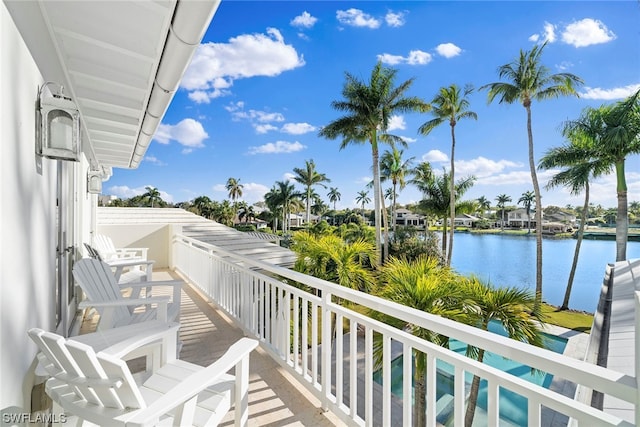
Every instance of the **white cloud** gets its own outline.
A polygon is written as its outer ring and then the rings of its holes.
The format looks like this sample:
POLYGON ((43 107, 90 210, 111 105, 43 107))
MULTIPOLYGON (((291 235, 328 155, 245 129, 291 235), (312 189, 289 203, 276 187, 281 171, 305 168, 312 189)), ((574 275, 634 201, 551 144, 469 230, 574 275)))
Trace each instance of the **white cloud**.
POLYGON ((529 41, 536 43, 539 41, 552 43, 556 41, 556 37, 555 30, 556 26, 548 22, 544 22, 543 29, 542 33, 538 33, 534 34, 529 37, 529 41))
POLYGON ((607 100, 613 100, 626 98, 628 97, 640 89, 640 83, 621 87, 608 89, 585 87, 584 91, 580 93, 581 97, 586 99, 607 100))
POLYGON ((383 63, 390 65, 396 65, 405 61, 407 60, 402 56, 400 55, 393 55, 386 53, 382 54, 377 55, 377 59, 383 63))
POLYGON ((186 147, 193 148, 204 147, 203 140, 209 138, 201 123, 191 118, 181 120, 177 125, 160 124, 154 137, 156 141, 162 144, 167 144, 172 140, 173 140, 186 147))
POLYGON ((463 176, 473 175, 478 178, 489 177, 499 173, 510 168, 519 168, 523 166, 523 164, 507 160, 501 160, 495 161, 481 156, 477 158, 469 160, 455 160, 456 174, 463 176))
POLYGON ((452 43, 446 43, 436 46, 436 52, 440 55, 446 58, 451 58, 457 56, 462 52, 461 48, 452 43))
POLYGON ((284 181, 295 182, 295 179, 296 175, 292 173, 288 172, 283 174, 283 179, 284 181))
POLYGON ((443 152, 439 150, 430 150, 430 151, 423 155, 422 157, 422 161, 439 163, 437 162, 446 162, 449 160, 448 155, 443 152))
POLYGON ((342 24, 350 26, 359 27, 364 27, 374 29, 380 28, 380 21, 358 9, 352 8, 347 10, 338 10, 336 13, 336 17, 338 21, 342 24))
POLYGON ((307 133, 315 131, 317 128, 307 123, 285 123, 280 130, 285 133, 289 134, 298 135, 307 133))
MULTIPOLYGON (((525 170, 510 171, 487 176, 478 177, 475 185, 493 185, 497 186, 516 185, 520 185, 525 184, 531 186, 531 172, 527 169, 525 170)), ((554 174, 551 170, 537 172, 538 182, 543 186, 554 174)))
POLYGON ((412 138, 404 136, 400 136, 401 139, 407 143, 413 143, 417 141, 417 139, 416 138, 412 138))
POLYGON ((587 18, 568 24, 562 34, 562 41, 575 47, 584 47, 595 44, 606 43, 615 39, 616 35, 605 26, 601 21, 589 18, 587 18))
MULTIPOLYGON (((264 185, 256 183, 250 182, 252 183, 242 183, 243 188, 242 189, 243 194, 240 199, 245 201, 250 204, 255 203, 264 199, 264 195, 269 191, 269 188, 264 185)), ((224 193, 225 195, 229 194, 225 184, 217 184, 212 187, 212 190, 215 192, 224 193)))
POLYGON ((405 63, 411 65, 425 65, 432 61, 432 55, 426 52, 418 50, 413 50, 409 52, 408 57, 404 57, 399 55, 394 55, 386 53, 377 55, 377 59, 382 62, 386 64, 392 65, 396 65, 400 63, 405 63))
POLYGON ((318 19, 314 17, 305 10, 302 14, 294 18, 290 23, 292 26, 302 28, 310 28, 314 26, 318 19))
POLYGON ((385 20, 388 26, 393 27, 399 27, 404 25, 405 23, 405 13, 403 12, 395 12, 389 11, 385 16, 385 20))
POLYGON ((299 142, 276 141, 275 143, 269 143, 259 146, 255 146, 249 147, 248 154, 254 155, 255 154, 269 154, 286 153, 290 153, 300 151, 307 147, 299 142))
POLYGON ((367 185, 371 183, 373 179, 373 178, 369 176, 365 176, 360 178, 355 181, 358 184, 363 184, 367 185))
POLYGON ((280 113, 267 112, 253 109, 246 111, 238 109, 232 111, 232 119, 237 121, 238 120, 248 120, 254 122, 264 123, 277 122, 281 122, 285 120, 284 116, 280 113))
MULTIPOLYGON (((146 185, 139 187, 135 188, 131 188, 125 185, 121 186, 113 186, 108 189, 110 195, 114 195, 122 199, 128 199, 136 196, 141 195, 147 192, 146 187, 158 188, 152 185, 146 185)), ((160 197, 166 202, 173 203, 173 196, 166 192, 159 189, 160 197)))
POLYGON ((227 190, 225 185, 223 184, 217 184, 212 187, 213 191, 218 192, 226 192, 227 190))
POLYGON ((256 131, 256 133, 260 134, 264 134, 269 132, 270 131, 274 131, 279 129, 275 126, 270 124, 254 124, 254 127, 256 131))
POLYGON ((156 157, 151 155, 146 155, 143 159, 143 161, 148 162, 154 164, 158 166, 166 166, 167 164, 156 157))
POLYGON ((406 123, 403 116, 397 115, 395 115, 390 118, 387 130, 389 131, 398 130, 402 130, 406 129, 406 123))
POLYGON ((556 67, 559 71, 564 72, 569 69, 572 68, 573 68, 574 64, 569 61, 562 61, 561 63, 556 65, 556 67))
POLYGON ((204 43, 199 46, 181 82, 181 86, 191 92, 200 91, 190 98, 196 102, 208 102, 207 98, 209 99, 227 94, 235 79, 246 78, 257 76, 277 76, 283 72, 305 65, 304 59, 297 52, 293 46, 284 42, 284 38, 276 28, 268 28, 265 34, 245 34, 229 39, 229 43, 204 43))

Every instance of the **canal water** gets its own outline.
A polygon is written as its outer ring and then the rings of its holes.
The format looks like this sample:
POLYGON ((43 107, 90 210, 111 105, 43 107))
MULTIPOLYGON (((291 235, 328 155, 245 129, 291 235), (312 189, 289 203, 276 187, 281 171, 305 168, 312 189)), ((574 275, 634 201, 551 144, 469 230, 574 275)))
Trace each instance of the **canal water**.
MULTIPOLYGON (((455 234, 452 267, 461 274, 473 273, 497 286, 515 286, 535 290, 535 262, 536 258, 535 235, 523 236, 463 233, 459 232, 455 234)), ((571 309, 581 310, 593 313, 597 306, 606 265, 615 261, 615 241, 591 240, 583 240, 569 305, 571 309)), ((575 239, 565 239, 543 238, 543 301, 553 305, 561 305, 565 292, 576 243, 575 239)), ((627 259, 640 258, 640 242, 627 242, 627 259)))

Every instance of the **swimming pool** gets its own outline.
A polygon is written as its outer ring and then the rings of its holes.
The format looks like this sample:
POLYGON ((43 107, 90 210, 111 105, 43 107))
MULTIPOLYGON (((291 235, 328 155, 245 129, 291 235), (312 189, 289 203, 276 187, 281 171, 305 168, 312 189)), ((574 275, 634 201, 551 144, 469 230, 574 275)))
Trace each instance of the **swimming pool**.
MULTIPOLYGON (((486 351, 484 358, 484 363, 538 385, 548 388, 552 381, 553 375, 532 369, 528 366, 486 351)), ((436 400, 444 403, 437 405, 438 412, 437 421, 447 426, 452 414, 453 378, 454 367, 443 361, 437 361, 436 400)), ((499 398, 500 418, 505 425, 512 424, 518 426, 526 425, 528 418, 528 405, 525 397, 511 391, 500 388, 499 398)), ((391 392, 402 399, 403 380, 402 375, 403 357, 399 356, 391 362, 391 392)), ((544 346, 549 350, 562 354, 567 344, 567 340, 553 335, 544 334, 544 346)), ((487 387, 486 380, 481 380, 478 401, 478 408, 485 411, 487 407, 487 387)), ((455 340, 450 340, 450 349, 464 355, 467 347, 465 343, 455 340)), ((498 322, 493 322, 488 326, 491 332, 506 336, 506 332, 498 322)), ((382 384, 382 373, 380 369, 374 373, 374 379, 378 384, 382 384)), ((473 376, 467 373, 465 380, 470 385, 473 376)))

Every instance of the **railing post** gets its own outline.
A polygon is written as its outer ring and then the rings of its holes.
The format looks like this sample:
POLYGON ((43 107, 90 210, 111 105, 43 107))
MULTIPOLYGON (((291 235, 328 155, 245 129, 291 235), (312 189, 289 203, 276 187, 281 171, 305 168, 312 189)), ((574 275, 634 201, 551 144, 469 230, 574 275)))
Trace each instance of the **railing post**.
POLYGON ((326 291, 322 291, 322 342, 321 347, 322 351, 321 362, 321 373, 322 377, 321 381, 322 387, 322 394, 323 398, 321 404, 324 411, 329 411, 329 399, 332 387, 331 380, 331 355, 332 351, 331 316, 330 306, 332 295, 326 291))
POLYGON ((635 409, 635 425, 640 426, 640 387, 638 383, 638 378, 640 378, 640 328, 637 327, 640 320, 640 291, 635 291, 635 326, 636 324, 635 333, 635 377, 636 381, 635 388, 636 386, 635 409))

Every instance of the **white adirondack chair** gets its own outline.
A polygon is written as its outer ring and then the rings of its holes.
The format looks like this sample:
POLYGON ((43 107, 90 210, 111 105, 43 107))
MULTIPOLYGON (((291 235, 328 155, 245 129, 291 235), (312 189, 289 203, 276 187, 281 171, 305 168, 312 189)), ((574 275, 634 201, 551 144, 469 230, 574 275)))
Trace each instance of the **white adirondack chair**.
POLYGON ((86 299, 79 304, 80 308, 94 308, 101 314, 97 329, 104 330, 152 320, 173 321, 179 318, 181 298, 181 287, 184 282, 178 280, 166 281, 148 281, 137 283, 128 283, 119 285, 109 265, 101 260, 86 258, 77 261, 73 268, 73 275, 76 281, 86 295, 86 299), (161 286, 173 288, 171 298, 167 295, 154 297, 152 289, 161 286), (127 298, 123 296, 122 289, 131 288, 133 297, 127 298), (145 297, 141 299, 139 291, 143 288, 147 289, 145 297))
MULTIPOLYGON (((61 407, 66 415, 78 417, 77 425, 83 425, 85 421, 102 426, 152 426, 163 425, 186 426, 216 426, 229 410, 233 401, 235 405, 235 426, 246 426, 248 418, 248 381, 250 352, 258 346, 257 340, 244 338, 233 344, 221 358, 207 367, 203 367, 175 359, 170 351, 165 354, 163 364, 144 382, 132 374, 126 362, 121 359, 118 353, 106 349, 98 353, 89 345, 35 328, 27 332, 40 348, 39 360, 51 377, 46 381, 45 390, 54 402, 54 411, 58 413, 61 407), (235 367, 235 377, 226 373, 235 367)), ((143 346, 149 343, 149 337, 139 336, 128 340, 140 339, 143 346)), ((131 345, 120 344, 119 348, 131 349, 131 345)))
POLYGON ((152 281, 152 276, 154 260, 143 259, 140 257, 120 258, 116 258, 105 260, 97 249, 87 243, 83 243, 86 249, 89 257, 106 262, 113 269, 115 277, 119 284, 129 283, 143 281, 152 281))
POLYGON ((101 234, 94 234, 94 241, 95 247, 100 254, 101 258, 106 261, 107 260, 129 258, 140 258, 146 260, 147 258, 148 248, 116 248, 111 238, 108 236, 101 234))

